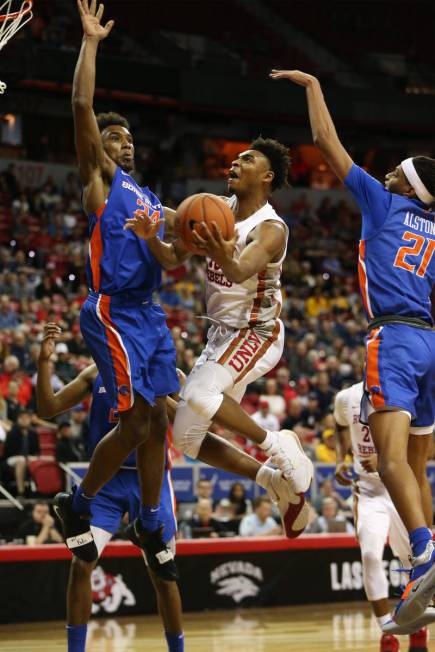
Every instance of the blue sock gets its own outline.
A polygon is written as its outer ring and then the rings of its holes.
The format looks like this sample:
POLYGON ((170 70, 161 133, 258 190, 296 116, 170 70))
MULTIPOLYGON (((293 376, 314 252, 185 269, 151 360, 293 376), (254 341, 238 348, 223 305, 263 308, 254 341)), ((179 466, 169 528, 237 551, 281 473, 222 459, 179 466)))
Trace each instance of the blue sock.
POLYGON ((85 652, 87 629, 87 624, 75 626, 71 625, 67 625, 68 652, 85 652))
POLYGON ((184 633, 178 634, 171 634, 165 631, 165 636, 167 641, 168 647, 168 652, 184 652, 184 633))
POLYGON ((159 515, 160 505, 141 505, 139 517, 141 523, 144 528, 149 531, 153 531, 157 530, 160 524, 159 519, 159 515))
POLYGON ((418 556, 423 553, 427 545, 428 541, 432 540, 432 532, 426 527, 422 527, 414 530, 409 534, 410 541, 412 549, 413 556, 418 556))
POLYGON ((72 507, 74 511, 79 514, 92 514, 92 505, 93 497, 89 497, 84 494, 80 486, 75 486, 73 492, 73 496, 72 507))

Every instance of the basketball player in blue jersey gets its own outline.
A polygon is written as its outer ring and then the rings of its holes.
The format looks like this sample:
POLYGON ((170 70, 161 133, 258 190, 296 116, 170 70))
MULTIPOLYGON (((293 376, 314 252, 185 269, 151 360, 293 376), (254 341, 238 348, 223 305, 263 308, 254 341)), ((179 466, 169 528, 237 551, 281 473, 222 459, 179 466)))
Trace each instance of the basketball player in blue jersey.
POLYGON ((152 302, 152 295, 161 283, 161 268, 151 254, 145 242, 123 228, 126 219, 136 214, 148 214, 153 225, 152 229, 162 231, 163 208, 157 197, 146 187, 140 187, 130 174, 134 167, 134 146, 128 123, 122 116, 112 113, 95 116, 93 109, 97 50, 99 42, 106 38, 112 29, 113 20, 102 26, 103 4, 97 9, 97 0, 77 0, 84 33, 81 49, 74 76, 72 94, 76 149, 83 188, 83 206, 90 222, 90 241, 87 274, 90 293, 81 310, 81 330, 103 381, 110 403, 119 415, 119 422, 95 448, 88 471, 81 484, 72 495, 60 494, 56 497, 55 508, 62 522, 66 543, 76 556, 88 562, 96 560, 98 553, 89 524, 93 499, 102 486, 113 476, 130 453, 136 449, 142 501, 135 527, 151 568, 165 580, 175 576, 173 556, 161 537, 159 504, 165 457, 165 437, 167 429, 166 396, 179 388, 175 365, 175 350, 163 310, 152 302))
POLYGON ((407 159, 386 175, 384 186, 355 164, 339 140, 317 78, 299 71, 272 70, 271 79, 286 79, 305 87, 314 143, 318 146, 326 161, 354 196, 362 211, 362 236, 359 248, 359 278, 362 297, 368 321, 367 353, 364 394, 361 413, 366 416, 379 457, 379 473, 409 533, 413 557, 409 582, 395 611, 394 618, 399 625, 415 621, 430 603, 435 592, 435 554, 432 539, 432 504, 425 469, 435 418, 435 343, 430 298, 435 285, 435 213, 431 208, 435 203, 435 160, 421 156, 407 159))
MULTIPOLYGON (((56 324, 50 323, 45 326, 38 363, 37 391, 38 413, 50 418, 65 412, 92 395, 87 450, 89 456, 107 432, 111 431, 117 420, 117 411, 110 402, 108 393, 95 364, 88 366, 72 381, 55 394, 52 389, 48 362, 53 354, 60 329, 56 324)), ((123 463, 122 467, 104 486, 94 500, 90 525, 99 557, 113 535, 118 530, 124 514, 128 512, 130 523, 134 521, 140 510, 140 494, 135 454, 131 453, 123 463)), ((71 564, 67 595, 67 622, 68 652, 85 652, 87 624, 91 616, 92 598, 91 575, 98 561, 85 561, 74 555, 71 564)), ((162 580, 148 567, 151 580, 155 589, 160 613, 163 621, 169 652, 184 652, 181 602, 177 582, 162 580)), ((163 540, 174 553, 177 524, 174 511, 173 493, 167 457, 160 499, 160 512, 163 524, 163 540)), ((174 400, 168 397, 168 408, 173 419, 176 404, 174 400)), ((131 524, 129 535, 136 544, 134 529, 131 524)))

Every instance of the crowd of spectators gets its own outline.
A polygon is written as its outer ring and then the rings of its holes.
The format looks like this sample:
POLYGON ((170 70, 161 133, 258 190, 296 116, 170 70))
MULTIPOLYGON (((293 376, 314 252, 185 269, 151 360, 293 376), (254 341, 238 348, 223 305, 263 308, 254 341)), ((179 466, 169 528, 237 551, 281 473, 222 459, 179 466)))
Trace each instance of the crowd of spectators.
MULTIPOLYGON (((87 250, 87 222, 80 208, 80 187, 76 176, 70 173, 60 188, 49 177, 41 188, 23 188, 13 165, 0 174, 0 413, 1 479, 11 492, 20 497, 34 495, 37 488, 31 473, 33 460, 46 454, 40 448, 39 431, 51 432, 57 441, 51 454, 60 462, 83 461, 89 404, 85 403, 53 421, 46 422, 36 417, 35 390, 37 357, 44 323, 54 320, 63 330, 52 360, 51 379, 55 391, 67 383, 91 361, 79 327, 80 308, 87 294, 84 273, 87 250)), ((361 380, 365 323, 357 291, 356 268, 356 245, 359 233, 359 217, 347 202, 336 200, 331 190, 317 208, 311 205, 308 196, 302 194, 289 205, 276 206, 291 229, 289 249, 283 270, 283 320, 287 334, 283 358, 273 372, 249 387, 243 405, 256 421, 274 429, 281 427, 296 430, 308 455, 314 460, 333 462, 335 458, 332 408, 334 395, 339 389, 361 380)), ((159 298, 166 312, 177 350, 177 364, 186 374, 191 370, 204 344, 208 323, 199 315, 204 315, 204 263, 197 257, 165 276, 159 298)), ((189 518, 208 521, 220 513, 225 515, 219 521, 234 522, 228 505, 210 505, 203 501, 189 518)), ((220 429, 219 433, 261 460, 262 452, 255 446, 220 429)), ((256 528, 270 508, 264 500, 254 507, 256 528)), ((173 453, 174 464, 190 462, 176 449, 173 453)), ((197 527, 193 521, 186 527, 193 533, 197 527)))

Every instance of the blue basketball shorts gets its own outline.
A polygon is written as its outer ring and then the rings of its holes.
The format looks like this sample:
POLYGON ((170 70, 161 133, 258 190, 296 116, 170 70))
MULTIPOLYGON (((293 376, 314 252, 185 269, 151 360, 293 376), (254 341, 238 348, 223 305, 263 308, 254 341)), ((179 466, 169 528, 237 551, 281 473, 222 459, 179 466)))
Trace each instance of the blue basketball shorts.
MULTIPOLYGON (((105 484, 92 501, 92 512, 91 525, 113 534, 118 531, 124 514, 129 513, 129 523, 139 516, 141 501, 139 482, 136 468, 121 469, 105 484)), ((175 515, 175 500, 172 485, 170 471, 166 470, 164 474, 160 499, 159 521, 163 524, 163 540, 167 543, 174 538, 177 530, 177 523, 175 515)))
POLYGON ((149 301, 141 301, 132 297, 102 295, 91 291, 81 309, 80 324, 83 336, 101 375, 111 404, 120 412, 130 409, 134 402, 134 392, 139 393, 149 404, 154 405, 156 397, 163 396, 179 391, 179 385, 176 369, 176 353, 171 334, 166 324, 166 316, 161 307, 149 301))
POLYGON ((415 434, 431 434, 435 420, 435 331, 417 328, 404 324, 388 324, 370 331, 366 339, 365 394, 362 401, 361 420, 367 422, 369 413, 378 410, 397 408, 407 411, 411 416, 411 431, 415 434))

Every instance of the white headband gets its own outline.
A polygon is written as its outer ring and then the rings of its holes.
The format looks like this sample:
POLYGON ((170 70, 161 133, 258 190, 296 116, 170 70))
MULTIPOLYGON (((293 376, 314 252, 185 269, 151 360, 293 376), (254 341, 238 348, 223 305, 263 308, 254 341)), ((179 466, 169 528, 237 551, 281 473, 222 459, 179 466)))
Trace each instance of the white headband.
POLYGON ((401 166, 404 173, 409 183, 414 189, 417 196, 424 204, 430 205, 435 202, 435 197, 431 195, 421 180, 414 166, 412 158, 407 158, 401 162, 401 166))

